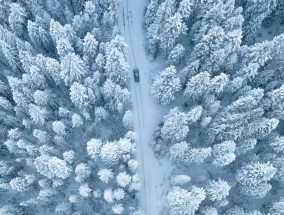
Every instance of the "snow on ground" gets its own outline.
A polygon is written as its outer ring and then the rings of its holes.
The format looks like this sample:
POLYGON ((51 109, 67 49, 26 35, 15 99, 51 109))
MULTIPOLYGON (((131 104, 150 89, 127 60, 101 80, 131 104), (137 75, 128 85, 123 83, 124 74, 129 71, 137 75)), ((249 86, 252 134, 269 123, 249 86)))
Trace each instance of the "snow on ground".
POLYGON ((140 163, 140 175, 141 181, 140 204, 142 208, 149 215, 165 214, 166 199, 166 195, 169 185, 169 178, 172 168, 170 162, 165 159, 157 159, 154 155, 151 145, 154 130, 158 125, 164 115, 168 112, 168 108, 162 107, 155 102, 150 95, 150 87, 152 80, 152 78, 157 72, 162 70, 166 62, 151 60, 149 56, 147 56, 144 46, 145 36, 145 32, 143 28, 144 14, 144 9, 147 4, 146 0, 133 1, 129 0, 122 0, 120 4, 119 25, 122 35, 128 44, 128 54, 127 58, 130 66, 131 85, 131 89, 133 106, 134 124, 137 135, 137 158, 140 163), (140 70, 140 81, 138 84, 134 81, 132 69, 136 67, 140 70))
POLYGON ((256 38, 256 42, 270 41, 276 36, 281 34, 282 32, 283 34, 283 29, 282 25, 278 22, 274 22, 268 27, 262 27, 259 31, 256 38))

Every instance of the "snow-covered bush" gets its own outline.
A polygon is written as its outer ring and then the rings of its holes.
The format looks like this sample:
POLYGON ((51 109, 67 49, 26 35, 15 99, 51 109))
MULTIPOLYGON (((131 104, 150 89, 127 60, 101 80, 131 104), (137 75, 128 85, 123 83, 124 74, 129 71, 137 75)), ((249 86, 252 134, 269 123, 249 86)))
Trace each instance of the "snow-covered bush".
POLYGON ((178 175, 171 178, 171 184, 174 186, 178 186, 178 185, 180 186, 185 184, 189 182, 191 179, 188 175, 178 175))

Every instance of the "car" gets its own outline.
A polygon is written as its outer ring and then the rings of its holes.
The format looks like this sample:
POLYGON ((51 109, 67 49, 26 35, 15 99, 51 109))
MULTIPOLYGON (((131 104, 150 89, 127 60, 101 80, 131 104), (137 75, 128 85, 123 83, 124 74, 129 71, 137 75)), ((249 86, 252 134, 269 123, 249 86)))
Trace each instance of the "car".
POLYGON ((139 73, 139 69, 138 68, 134 68, 133 70, 134 78, 135 82, 139 82, 140 80, 139 73))

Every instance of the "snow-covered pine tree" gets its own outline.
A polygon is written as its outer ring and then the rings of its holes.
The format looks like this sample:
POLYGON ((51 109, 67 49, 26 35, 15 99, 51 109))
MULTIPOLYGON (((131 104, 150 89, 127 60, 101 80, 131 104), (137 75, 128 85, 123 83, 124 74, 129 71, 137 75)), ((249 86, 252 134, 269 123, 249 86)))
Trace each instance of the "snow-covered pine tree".
POLYGON ((183 23, 182 16, 179 12, 176 12, 174 15, 167 20, 162 30, 161 29, 160 44, 160 52, 167 56, 176 44, 177 39, 182 35, 186 33, 187 28, 185 24, 183 23))
POLYGON ((206 196, 205 192, 203 188, 193 187, 190 191, 183 189, 179 187, 173 187, 169 192, 167 196, 167 200, 172 214, 179 214, 177 215, 188 214, 193 215, 199 207, 199 206, 206 196))
POLYGON ((74 81, 81 82, 83 77, 84 77, 87 75, 88 71, 84 62, 79 56, 73 53, 70 53, 68 54, 62 58, 60 66, 61 69, 60 74, 61 79, 64 81, 65 85, 70 86, 74 81))
POLYGON ((161 136, 166 140, 171 142, 180 141, 184 140, 187 135, 189 131, 187 114, 181 111, 177 108, 173 108, 175 109, 171 109, 169 113, 165 116, 165 121, 161 129, 161 136))
POLYGON ((10 11, 9 15, 8 20, 10 27, 14 33, 18 36, 23 36, 23 35, 25 28, 26 21, 27 15, 25 8, 23 8, 20 4, 16 3, 10 3, 10 11))
POLYGON ((151 90, 152 94, 157 101, 162 104, 165 105, 169 103, 175 99, 175 95, 181 88, 180 81, 176 74, 177 72, 174 66, 170 66, 160 73, 158 77, 155 79, 151 90))
POLYGON ((244 38, 246 42, 253 42, 253 38, 254 39, 257 32, 261 27, 263 21, 273 10, 277 5, 277 0, 268 1, 256 0, 258 1, 250 0, 245 0, 243 5, 244 13, 243 11, 245 21, 244 24, 243 30, 244 34, 244 38))
POLYGON ((227 182, 221 179, 216 180, 210 181, 209 181, 206 187, 205 188, 206 193, 211 202, 217 201, 220 201, 225 199, 229 194, 231 187, 227 182))
POLYGON ((236 173, 236 179, 240 185, 240 189, 243 194, 248 196, 257 197, 264 197, 271 188, 271 185, 268 183, 273 177, 277 171, 278 170, 269 163, 265 163, 255 162, 256 163, 247 164, 241 167, 236 173))

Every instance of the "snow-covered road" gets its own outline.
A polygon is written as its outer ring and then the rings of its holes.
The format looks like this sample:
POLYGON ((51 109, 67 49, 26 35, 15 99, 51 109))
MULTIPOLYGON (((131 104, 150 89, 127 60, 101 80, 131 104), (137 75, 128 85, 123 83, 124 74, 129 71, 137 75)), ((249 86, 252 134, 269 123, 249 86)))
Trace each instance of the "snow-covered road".
POLYGON ((145 33, 143 28, 144 14, 144 10, 147 4, 147 0, 122 0, 120 4, 119 23, 122 36, 124 37, 128 45, 128 54, 127 59, 130 66, 132 100, 133 104, 134 124, 137 135, 137 158, 140 163, 140 174, 141 182, 140 203, 141 207, 149 215, 154 215, 165 214, 164 209, 166 201, 166 192, 168 185, 168 176, 171 171, 171 166, 167 160, 159 160, 155 158, 153 151, 150 145, 153 136, 153 132, 156 127, 168 110, 155 103, 150 96, 150 90, 151 76, 156 72, 161 70, 164 64, 162 62, 154 61, 151 63, 148 59, 144 46, 145 38, 145 33), (133 76, 132 71, 136 66, 140 72, 140 83, 135 83, 133 76))

